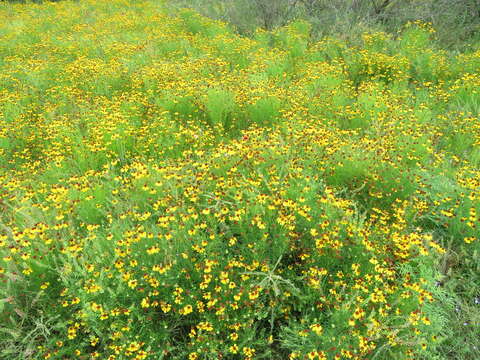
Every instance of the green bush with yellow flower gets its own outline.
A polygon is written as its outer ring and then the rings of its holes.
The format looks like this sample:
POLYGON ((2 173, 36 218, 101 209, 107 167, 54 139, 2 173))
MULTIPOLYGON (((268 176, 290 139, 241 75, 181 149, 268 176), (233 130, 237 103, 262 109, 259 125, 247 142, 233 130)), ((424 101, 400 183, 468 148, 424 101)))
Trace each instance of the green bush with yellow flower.
POLYGON ((364 33, 361 46, 330 38, 311 42, 308 23, 298 21, 273 31, 258 30, 251 38, 237 36, 227 24, 212 20, 185 9, 171 15, 161 2, 113 0, 35 4, 1 4, 0 51, 0 359, 424 359, 476 359, 480 309, 468 301, 479 295, 478 261, 480 196, 479 105, 476 92, 479 51, 451 56, 435 46, 433 27, 424 23, 409 23, 397 38, 379 32, 364 33))

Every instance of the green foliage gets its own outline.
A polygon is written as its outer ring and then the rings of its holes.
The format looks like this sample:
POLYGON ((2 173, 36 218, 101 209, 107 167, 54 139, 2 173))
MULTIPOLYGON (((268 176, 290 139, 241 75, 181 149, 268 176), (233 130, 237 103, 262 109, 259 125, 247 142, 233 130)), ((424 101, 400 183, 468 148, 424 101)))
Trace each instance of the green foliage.
MULTIPOLYGON (((437 30, 437 38, 444 47, 457 48, 464 48, 475 42, 479 23, 479 17, 480 5, 477 0, 425 0, 420 2, 391 0, 366 1, 346 0, 312 0, 308 1, 286 0, 198 0, 194 1, 174 0, 172 5, 193 7, 198 11, 212 18, 224 20, 231 24, 242 34, 252 34, 258 26, 268 30, 283 26, 295 19, 306 19, 313 25, 312 32, 317 39, 326 36, 340 36, 356 43, 360 34, 366 30, 383 30, 395 35, 406 24, 412 21, 418 20, 432 23, 437 30)), ((414 41, 426 41, 425 37, 421 36, 414 41)), ((416 29, 410 35, 415 36, 416 29)))
POLYGON ((280 100, 274 97, 265 97, 257 100, 254 104, 249 106, 247 110, 247 115, 250 120, 254 123, 260 126, 272 126, 277 118, 280 114, 279 111, 281 107, 280 100))
POLYGON ((228 24, 202 16, 192 9, 176 10, 174 4, 154 1, 128 2, 121 0, 101 2, 91 1, 48 4, 1 4, 0 15, 12 21, 1 23, 0 90, 0 358, 20 360, 43 358, 168 359, 372 359, 478 359, 478 327, 480 319, 479 216, 480 212, 479 177, 480 152, 478 48, 459 53, 439 49, 446 40, 437 20, 461 11, 461 2, 453 1, 447 15, 423 14, 433 2, 371 1, 242 1, 198 0, 188 3, 234 23, 228 24), (235 36, 230 26, 246 34, 252 37, 235 36), (434 26, 415 20, 431 17, 434 26))
POLYGON ((234 125, 233 120, 234 122, 235 101, 234 94, 228 91, 221 89, 210 89, 206 95, 205 108, 209 123, 212 128, 227 132, 231 130, 234 125))

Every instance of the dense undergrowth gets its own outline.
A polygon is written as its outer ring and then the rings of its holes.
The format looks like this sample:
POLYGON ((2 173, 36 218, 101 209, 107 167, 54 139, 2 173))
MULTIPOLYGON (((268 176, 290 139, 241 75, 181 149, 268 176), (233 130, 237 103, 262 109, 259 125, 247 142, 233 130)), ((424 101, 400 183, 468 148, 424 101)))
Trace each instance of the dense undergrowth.
POLYGON ((364 33, 356 48, 334 38, 310 42, 310 24, 298 21, 271 32, 257 31, 252 38, 239 37, 225 24, 204 18, 187 9, 168 16, 163 5, 153 1, 130 2, 117 0, 16 5, 1 4, 0 59, 0 359, 479 359, 480 275, 478 230, 480 207, 480 74, 480 51, 453 55, 434 46, 435 31, 426 23, 410 23, 397 38, 381 32, 364 33))
POLYGON ((228 22, 237 33, 249 36, 259 27, 269 31, 288 24, 291 20, 300 19, 307 20, 312 26, 310 36, 314 39, 320 39, 326 36, 334 36, 350 43, 358 44, 361 33, 367 31, 382 31, 396 35, 403 25, 412 21, 421 21, 431 23, 436 30, 435 42, 441 44, 442 48, 454 50, 477 48, 479 43, 480 27, 480 0, 318 0, 169 0, 168 4, 174 13, 181 6, 192 8, 207 17, 228 22))

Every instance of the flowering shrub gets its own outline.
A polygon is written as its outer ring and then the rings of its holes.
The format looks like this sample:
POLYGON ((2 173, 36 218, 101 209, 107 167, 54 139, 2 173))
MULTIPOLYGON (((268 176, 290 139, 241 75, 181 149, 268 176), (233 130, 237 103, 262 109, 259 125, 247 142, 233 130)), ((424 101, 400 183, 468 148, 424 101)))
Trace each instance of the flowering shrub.
MULTIPOLYGON (((463 72, 458 65, 476 61, 476 56, 440 57, 430 74, 450 74, 438 82, 418 73, 415 56, 404 49, 428 47, 429 28, 416 25, 420 40, 393 39, 383 34, 364 34, 364 48, 352 48, 333 38, 309 45, 309 25, 300 21, 271 33, 258 31, 254 40, 233 35, 226 25, 185 10, 171 17, 158 2, 113 0, 35 4, 2 4, 0 16, 12 20, 1 24, 0 115, 0 320, 0 358, 22 359, 433 359, 452 338, 445 307, 451 297, 438 283, 451 274, 453 266, 445 265, 450 249, 467 253, 464 270, 472 271, 478 250, 480 135, 474 63, 463 72)), ((464 342, 474 336, 474 329, 463 329, 464 342)))

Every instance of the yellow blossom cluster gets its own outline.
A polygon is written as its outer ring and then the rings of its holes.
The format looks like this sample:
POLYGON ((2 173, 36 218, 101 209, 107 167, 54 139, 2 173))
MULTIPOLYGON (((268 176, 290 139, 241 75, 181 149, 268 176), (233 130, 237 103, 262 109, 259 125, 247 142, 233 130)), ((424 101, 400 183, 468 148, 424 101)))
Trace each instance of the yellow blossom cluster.
POLYGON ((429 46, 430 26, 412 23, 397 40, 383 33, 365 33, 360 47, 332 38, 310 44, 308 24, 299 21, 272 32, 257 31, 251 39, 237 36, 226 24, 208 19, 186 9, 172 15, 158 1, 88 0, 76 3, 14 4, 0 6, 0 17, 12 19, 0 25, 0 84, 0 323, 27 318, 32 325, 45 320, 48 336, 35 335, 37 359, 252 359, 269 357, 296 359, 419 359, 436 346, 427 340, 438 333, 442 319, 431 312, 436 299, 435 274, 437 261, 446 253, 444 238, 453 239, 454 246, 478 249, 480 203, 480 145, 478 52, 450 58, 429 46))

